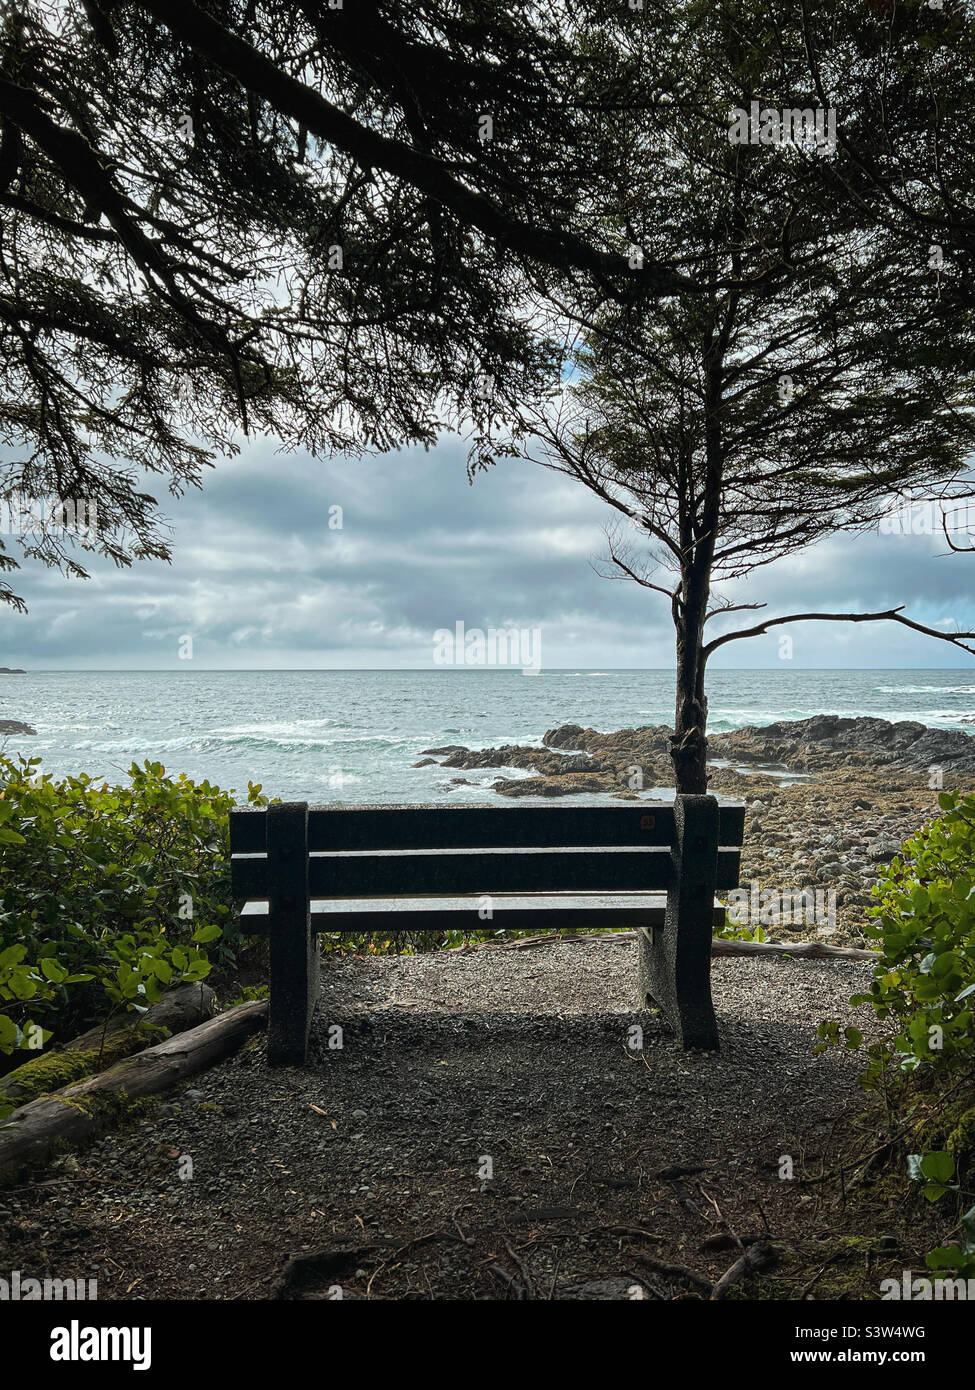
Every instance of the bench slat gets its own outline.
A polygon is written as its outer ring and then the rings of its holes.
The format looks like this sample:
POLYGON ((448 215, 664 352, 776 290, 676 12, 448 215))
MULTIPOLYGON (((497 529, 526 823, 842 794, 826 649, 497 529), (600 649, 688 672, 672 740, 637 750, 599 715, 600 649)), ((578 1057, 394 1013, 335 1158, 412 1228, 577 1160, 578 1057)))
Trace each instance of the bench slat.
MULTIPOLYGON (((310 851, 459 849, 490 848, 512 843, 544 848, 608 846, 670 846, 674 835, 673 803, 642 801, 625 806, 506 806, 474 804, 460 807, 420 805, 386 806, 348 806, 311 808, 307 816, 310 851)), ((231 846, 233 853, 257 853, 265 851, 267 812, 242 808, 230 812, 231 846)), ((722 804, 719 808, 719 840, 724 846, 742 845, 745 808, 739 804, 722 804)))
MULTIPOLYGON (((317 932, 345 931, 364 932, 470 930, 485 926, 508 930, 543 929, 598 929, 612 927, 649 928, 662 926, 666 907, 666 894, 553 894, 493 895, 493 918, 486 922, 478 916, 482 901, 477 895, 441 897, 407 897, 388 899, 313 899, 311 903, 312 928, 317 932)), ((242 912, 242 928, 247 934, 269 935, 267 900, 247 901, 242 912)), ((716 899, 714 907, 714 926, 722 926, 726 909, 716 899)))
MULTIPOLYGON (((552 850, 492 847, 476 851, 445 850, 430 854, 420 851, 353 852, 309 855, 308 885, 312 896, 365 897, 536 892, 625 891, 645 892, 669 888, 673 872, 670 849, 598 847, 552 850)), ((232 888, 236 897, 260 897, 267 894, 267 858, 258 854, 232 858, 232 888)), ((736 849, 718 850, 716 889, 736 887, 739 878, 740 852, 736 849)))

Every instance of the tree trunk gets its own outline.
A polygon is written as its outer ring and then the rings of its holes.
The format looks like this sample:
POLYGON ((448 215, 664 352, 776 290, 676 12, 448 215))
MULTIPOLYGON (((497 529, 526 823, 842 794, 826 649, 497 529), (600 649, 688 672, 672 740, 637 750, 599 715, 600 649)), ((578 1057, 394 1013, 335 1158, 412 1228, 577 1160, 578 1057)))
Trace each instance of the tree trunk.
POLYGON ((706 794, 708 785, 707 764, 707 699, 704 686, 705 659, 703 653, 705 616, 709 590, 708 575, 697 561, 685 571, 680 609, 675 619, 677 630, 677 665, 675 731, 671 741, 671 755, 674 767, 676 792, 688 794, 706 794))
POLYGON ((705 692, 705 669, 704 636, 710 598, 710 584, 720 520, 724 455, 722 437, 722 375, 724 354, 727 350, 731 319, 725 314, 722 326, 713 321, 704 338, 705 406, 704 438, 706 463, 701 494, 693 466, 688 458, 685 477, 686 487, 680 501, 681 586, 673 610, 676 631, 677 675, 675 726, 671 750, 677 794, 707 795, 708 785, 706 741, 708 704, 705 692))

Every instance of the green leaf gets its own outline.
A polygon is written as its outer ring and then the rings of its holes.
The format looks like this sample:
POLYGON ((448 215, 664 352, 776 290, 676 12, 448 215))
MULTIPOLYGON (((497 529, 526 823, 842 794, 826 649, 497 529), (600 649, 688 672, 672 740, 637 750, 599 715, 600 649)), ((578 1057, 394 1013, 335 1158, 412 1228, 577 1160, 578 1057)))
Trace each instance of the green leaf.
POLYGON ((193 933, 192 940, 197 943, 203 944, 214 940, 222 935, 222 929, 213 923, 199 928, 193 933))
POLYGON ((927 1267, 934 1270, 949 1268, 957 1269, 962 1267, 964 1260, 964 1254, 958 1246, 938 1247, 929 1252, 925 1259, 927 1267))
POLYGON ((933 1151, 923 1155, 920 1167, 924 1177, 939 1183, 946 1183, 954 1176, 955 1164, 953 1157, 946 1151, 933 1151))

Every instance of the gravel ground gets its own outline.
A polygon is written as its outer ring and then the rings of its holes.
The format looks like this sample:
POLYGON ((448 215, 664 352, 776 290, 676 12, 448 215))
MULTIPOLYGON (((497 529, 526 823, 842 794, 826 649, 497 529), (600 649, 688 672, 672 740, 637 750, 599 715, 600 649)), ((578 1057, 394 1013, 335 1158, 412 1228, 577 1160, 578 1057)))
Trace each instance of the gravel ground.
POLYGON ((97 1277, 101 1298, 269 1298, 568 1299, 696 1296, 736 1258, 735 1236, 817 1245, 836 1226, 813 1181, 852 1112, 863 1105, 854 1054, 813 1054, 816 1024, 827 1016, 850 1022, 849 995, 867 984, 868 963, 738 959, 716 960, 712 977, 723 1046, 719 1054, 683 1054, 659 1020, 634 1010, 635 944, 605 939, 414 957, 327 960, 308 1069, 267 1069, 262 1038, 77 1155, 66 1155, 18 1189, 0 1193, 1 1264, 35 1275, 97 1277), (644 1028, 642 1049, 629 1047, 633 1024, 644 1028), (780 1176, 783 1154, 794 1164, 791 1181, 780 1176))

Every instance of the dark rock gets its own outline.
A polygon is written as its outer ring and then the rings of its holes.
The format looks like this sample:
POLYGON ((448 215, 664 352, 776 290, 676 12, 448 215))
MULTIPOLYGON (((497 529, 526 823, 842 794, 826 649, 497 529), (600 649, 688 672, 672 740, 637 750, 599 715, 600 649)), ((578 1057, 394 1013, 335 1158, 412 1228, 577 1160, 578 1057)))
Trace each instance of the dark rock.
POLYGON ((13 720, 0 720, 0 735, 23 734, 32 735, 36 735, 36 729, 28 724, 13 720))
MULTIPOLYGON (((959 730, 934 730, 916 721, 892 722, 872 717, 855 718, 821 715, 804 720, 781 722, 759 727, 751 726, 709 739, 709 754, 754 765, 767 765, 771 759, 783 761, 791 771, 821 772, 840 766, 872 765, 922 769, 937 765, 958 772, 975 772, 975 742, 970 735, 959 730)), ((857 802, 859 809, 871 809, 868 802, 857 802)))

